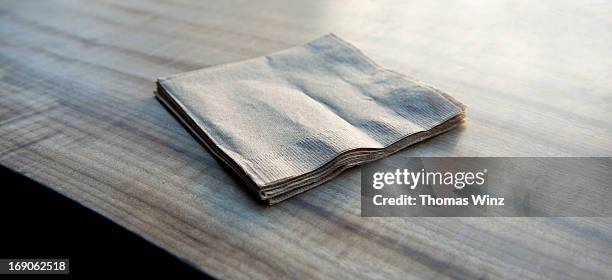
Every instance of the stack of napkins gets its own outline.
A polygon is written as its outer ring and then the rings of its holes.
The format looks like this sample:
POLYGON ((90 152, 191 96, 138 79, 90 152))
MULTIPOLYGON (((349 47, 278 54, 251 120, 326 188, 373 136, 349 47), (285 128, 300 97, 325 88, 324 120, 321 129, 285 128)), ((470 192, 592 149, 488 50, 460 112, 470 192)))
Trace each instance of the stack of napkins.
POLYGON ((250 60, 202 69, 158 79, 156 95, 211 152, 230 167, 261 199, 273 204, 305 191, 332 179, 347 168, 385 157, 415 143, 444 132, 458 125, 464 118, 464 108, 462 104, 441 91, 410 79, 403 75, 380 67, 352 45, 331 34, 300 46, 250 60))

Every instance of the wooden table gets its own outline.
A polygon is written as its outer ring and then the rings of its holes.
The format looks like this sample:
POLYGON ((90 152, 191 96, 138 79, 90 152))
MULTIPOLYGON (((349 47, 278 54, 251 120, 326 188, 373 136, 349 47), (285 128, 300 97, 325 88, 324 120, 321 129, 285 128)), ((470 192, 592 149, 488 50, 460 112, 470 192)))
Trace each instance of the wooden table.
POLYGON ((0 2, 0 163, 22 173, 99 212, 195 266, 215 276, 233 278, 295 277, 376 278, 606 278, 612 275, 612 219, 603 218, 360 218, 360 169, 352 169, 327 184, 273 207, 259 205, 240 183, 187 133, 183 127, 153 98, 154 81, 158 77, 217 64, 243 60, 303 43, 331 31, 354 43, 381 64, 446 90, 468 105, 468 126, 432 139, 394 156, 398 163, 412 156, 611 156, 612 150, 612 4, 594 1, 403 1, 391 2, 261 1, 39 1, 9 0, 0 2))

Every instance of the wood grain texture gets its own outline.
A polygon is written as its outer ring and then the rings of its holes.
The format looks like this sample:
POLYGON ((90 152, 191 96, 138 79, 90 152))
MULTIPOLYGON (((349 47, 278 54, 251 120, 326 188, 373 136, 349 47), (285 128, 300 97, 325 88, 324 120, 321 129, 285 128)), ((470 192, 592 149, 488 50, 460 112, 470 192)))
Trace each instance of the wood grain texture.
POLYGON ((153 98, 154 82, 157 77, 258 56, 300 44, 332 31, 365 50, 376 62, 446 90, 468 105, 468 125, 393 156, 399 163, 411 156, 611 156, 612 152, 612 4, 602 1, 414 1, 345 3, 317 1, 218 1, 56 1, 1 1, 0 6, 0 163, 24 174, 93 209, 212 275, 230 278, 303 277, 366 278, 608 278, 612 273, 612 223, 610 218, 361 218, 359 207, 359 169, 352 169, 328 183, 271 208, 261 205, 153 98))

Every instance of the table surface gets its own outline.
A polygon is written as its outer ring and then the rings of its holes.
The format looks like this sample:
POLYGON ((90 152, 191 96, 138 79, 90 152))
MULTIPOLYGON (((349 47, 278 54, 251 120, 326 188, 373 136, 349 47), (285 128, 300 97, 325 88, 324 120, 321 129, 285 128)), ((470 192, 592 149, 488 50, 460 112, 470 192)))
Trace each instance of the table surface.
POLYGON ((158 77, 259 56, 298 45, 331 31, 353 43, 380 64, 446 90, 468 106, 468 125, 417 145, 392 157, 398 163, 412 156, 608 156, 612 155, 612 4, 602 1, 401 1, 394 2, 254 1, 32 1, 14 0, 0 3, 0 163, 92 208, 198 268, 216 276, 232 278, 296 277, 375 278, 606 278, 612 275, 612 224, 610 218, 360 218, 360 168, 351 169, 329 183, 270 208, 256 202, 243 185, 202 148, 153 97, 154 81, 158 77))

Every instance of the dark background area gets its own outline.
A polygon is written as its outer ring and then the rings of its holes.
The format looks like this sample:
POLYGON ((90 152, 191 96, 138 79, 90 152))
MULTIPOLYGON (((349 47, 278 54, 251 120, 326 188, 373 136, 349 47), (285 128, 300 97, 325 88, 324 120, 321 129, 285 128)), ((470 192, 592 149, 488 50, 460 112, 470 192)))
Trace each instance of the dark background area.
POLYGON ((0 278, 33 278, 70 278, 75 279, 124 275, 144 277, 157 277, 179 279, 211 279, 209 277, 158 247, 91 210, 59 194, 54 191, 0 165, 0 178, 2 183, 0 189, 0 258, 68 258, 70 262, 70 275, 0 275, 0 278))

